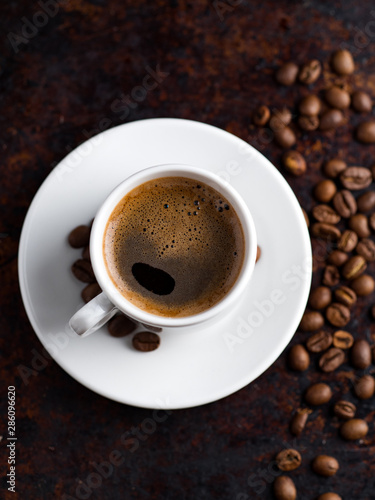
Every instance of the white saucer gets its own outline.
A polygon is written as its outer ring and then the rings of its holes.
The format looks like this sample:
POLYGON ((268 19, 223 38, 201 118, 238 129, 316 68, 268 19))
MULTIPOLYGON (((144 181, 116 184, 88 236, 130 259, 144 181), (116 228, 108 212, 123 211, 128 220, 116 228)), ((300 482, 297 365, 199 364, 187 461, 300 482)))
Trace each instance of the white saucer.
POLYGON ((21 237, 19 256, 19 274, 22 296, 29 319, 42 344, 61 367, 79 382, 98 393, 119 402, 146 408, 176 409, 196 406, 223 398, 250 383, 274 362, 292 338, 304 311, 310 287, 311 273, 311 250, 308 232, 300 207, 291 189, 275 167, 256 150, 240 139, 224 131, 202 123, 178 119, 151 119, 127 124, 109 130, 91 139, 72 152, 52 171, 35 196, 26 218, 21 237), (161 345, 158 350, 148 353, 137 352, 131 346, 131 337, 112 339, 104 328, 86 338, 75 337, 67 325, 68 320, 82 304, 80 295, 83 285, 74 278, 70 270, 71 265, 80 256, 80 252, 69 247, 67 237, 72 228, 83 223, 89 223, 110 191, 125 178, 143 168, 164 163, 185 163, 202 167, 225 177, 240 193, 248 205, 253 216, 262 253, 243 300, 231 314, 215 326, 191 332, 161 333, 161 345))

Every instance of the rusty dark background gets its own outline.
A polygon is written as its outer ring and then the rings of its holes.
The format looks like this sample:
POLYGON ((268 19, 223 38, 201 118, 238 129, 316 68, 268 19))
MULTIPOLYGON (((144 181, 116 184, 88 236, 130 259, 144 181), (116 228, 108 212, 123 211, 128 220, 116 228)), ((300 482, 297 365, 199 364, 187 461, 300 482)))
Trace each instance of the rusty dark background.
MULTIPOLYGON (((311 382, 325 379, 332 385, 335 400, 344 395, 355 402, 351 384, 358 374, 347 363, 331 376, 318 373, 315 357, 309 370, 300 376, 287 369, 285 352, 258 380, 230 397, 202 407, 170 412, 151 435, 141 434, 136 451, 134 437, 153 411, 124 406, 99 396, 74 381, 53 360, 25 386, 16 368, 21 364, 30 367, 35 350, 42 348, 28 321, 21 300, 17 275, 17 250, 23 220, 35 193, 51 170, 68 152, 86 140, 85 130, 91 133, 126 122, 153 117, 178 117, 202 121, 227 130, 252 143, 280 169, 281 149, 269 140, 269 135, 251 127, 251 113, 260 102, 275 107, 285 104, 295 111, 298 99, 310 90, 304 87, 279 88, 273 78, 274 70, 283 60, 294 59, 298 64, 315 57, 324 63, 324 74, 313 88, 317 92, 339 79, 330 72, 328 62, 332 51, 343 46, 352 50, 358 71, 344 82, 351 88, 365 88, 375 97, 375 6, 372 0, 353 1, 217 1, 75 0, 31 2, 15 0, 0 4, 0 149, 0 194, 1 404, 1 498, 34 499, 86 498, 103 500, 132 499, 213 499, 240 500, 273 498, 272 483, 277 474, 273 461, 276 453, 286 446, 297 447, 303 456, 303 466, 289 474, 296 483, 299 499, 314 499, 324 491, 336 491, 346 500, 375 499, 375 477, 374 398, 359 404, 358 414, 369 422, 370 432, 362 442, 346 443, 338 435, 339 421, 332 416, 332 404, 314 410, 303 436, 294 440, 288 430, 291 414, 300 404, 302 393, 311 382), (6 444, 7 386, 17 386, 17 447, 16 494, 6 492, 7 453, 6 444), (170 75, 141 101, 121 112, 110 107, 121 94, 128 94, 144 79, 146 66, 157 67, 170 75), (320 478, 311 471, 311 459, 320 452, 338 457, 342 468, 333 478, 320 478), (123 463, 93 486, 95 465, 107 461, 115 448, 123 455, 123 463), (46 24, 39 15, 46 3, 50 11, 46 24), (120 437, 126 432, 134 438, 124 446, 120 437), (83 489, 90 482, 92 490, 83 489)), ((375 146, 361 146, 353 140, 353 126, 363 118, 349 111, 346 124, 334 133, 298 133, 298 148, 308 159, 308 174, 298 179, 287 177, 304 209, 312 209, 311 185, 323 177, 320 168, 324 160, 337 154, 352 164, 375 164, 375 146)), ((347 328, 357 338, 374 339, 375 330, 368 313, 375 297, 361 299, 347 328)), ((316 271, 313 282, 319 283, 324 246, 315 243, 316 271)), ((291 343, 302 342, 307 335, 298 332, 291 343)))

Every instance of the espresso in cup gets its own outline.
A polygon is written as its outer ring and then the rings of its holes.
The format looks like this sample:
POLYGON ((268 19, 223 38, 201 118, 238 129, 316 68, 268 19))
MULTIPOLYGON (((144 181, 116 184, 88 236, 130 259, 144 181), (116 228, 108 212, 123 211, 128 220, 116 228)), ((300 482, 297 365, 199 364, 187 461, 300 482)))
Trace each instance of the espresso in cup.
POLYGON ((135 306, 149 313, 167 317, 185 317, 205 311, 220 301, 231 290, 241 271, 245 253, 245 238, 239 217, 228 200, 216 190, 203 182, 183 177, 162 177, 142 184, 125 195, 112 212, 106 226, 103 243, 104 260, 108 274, 119 292, 135 306))

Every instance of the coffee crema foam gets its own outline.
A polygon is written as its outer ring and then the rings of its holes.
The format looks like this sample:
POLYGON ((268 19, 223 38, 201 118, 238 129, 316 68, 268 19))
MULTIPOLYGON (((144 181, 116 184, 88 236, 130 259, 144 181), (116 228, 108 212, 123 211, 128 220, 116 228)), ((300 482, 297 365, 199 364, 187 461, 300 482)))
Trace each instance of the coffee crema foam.
POLYGON ((220 301, 234 285, 242 267, 245 249, 243 229, 237 214, 229 202, 215 189, 202 182, 182 177, 165 177, 146 182, 132 190, 120 201, 111 214, 105 230, 103 245, 104 258, 109 276, 123 296, 137 307, 147 312, 161 316, 182 317, 193 315, 206 310, 220 301))

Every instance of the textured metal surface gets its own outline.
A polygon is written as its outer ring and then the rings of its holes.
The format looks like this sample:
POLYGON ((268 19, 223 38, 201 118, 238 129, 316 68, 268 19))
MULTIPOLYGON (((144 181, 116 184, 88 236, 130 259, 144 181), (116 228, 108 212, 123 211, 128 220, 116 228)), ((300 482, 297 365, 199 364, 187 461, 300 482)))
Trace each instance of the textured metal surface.
MULTIPOLYGON (((53 361, 46 361, 25 386, 16 368, 21 364, 29 367, 41 346, 30 325, 23 308, 18 287, 16 254, 22 222, 35 192, 56 163, 91 134, 128 121, 165 116, 193 119, 225 128, 254 145, 276 165, 280 163, 281 150, 251 126, 250 117, 256 105, 263 102, 276 108, 285 104, 295 110, 296 99, 310 90, 297 85, 291 88, 278 88, 273 78, 274 68, 289 57, 300 63, 315 57, 325 63, 325 72, 313 89, 321 89, 334 79, 327 64, 331 52, 344 44, 353 50, 358 70, 348 81, 350 87, 368 89, 375 97, 375 14, 373 1, 354 2, 222 1, 121 1, 87 0, 41 1, 49 6, 49 15, 40 16, 41 4, 16 0, 0 6, 0 128, 1 140, 0 192, 1 214, 0 224, 1 376, 1 434, 6 435, 6 386, 15 384, 17 391, 17 451, 16 494, 6 493, 7 452, 5 439, 1 444, 1 497, 23 499, 85 498, 96 499, 272 499, 272 483, 277 474, 272 460, 287 443, 302 452, 303 465, 290 474, 297 486, 299 499, 313 499, 329 489, 338 492, 346 500, 367 500, 375 497, 375 476, 374 399, 360 403, 359 412, 370 424, 369 436, 360 443, 344 443, 338 436, 339 421, 332 417, 331 404, 313 411, 303 435, 294 440, 288 430, 290 418, 308 384, 318 380, 329 380, 336 397, 348 393, 353 400, 352 381, 357 373, 347 364, 332 375, 319 373, 314 364, 301 376, 287 370, 285 354, 254 383, 224 400, 198 408, 165 414, 124 406, 95 395, 65 374, 53 361), (331 454, 340 460, 341 468, 333 478, 320 478, 311 471, 310 462, 319 453, 331 454), (157 87, 136 93, 151 69, 163 72, 157 87), (110 460, 117 464, 111 469, 97 467, 110 460), (9 39, 9 32, 24 37, 9 39)), ((324 159, 337 153, 353 164, 371 165, 374 161, 375 146, 364 147, 352 141, 353 126, 361 118, 351 113, 349 122, 336 132, 300 134, 297 148, 307 156, 308 174, 296 180, 286 176, 303 207, 311 210, 311 185, 322 177, 320 167, 324 159)), ((374 297, 360 300, 367 307, 357 307, 348 328, 358 338, 370 339, 375 331, 367 312, 374 297)), ((318 263, 313 282, 319 283, 321 267, 318 263)), ((307 334, 297 333, 292 343, 303 341, 307 334)), ((314 245, 316 257, 325 251, 314 245)))

